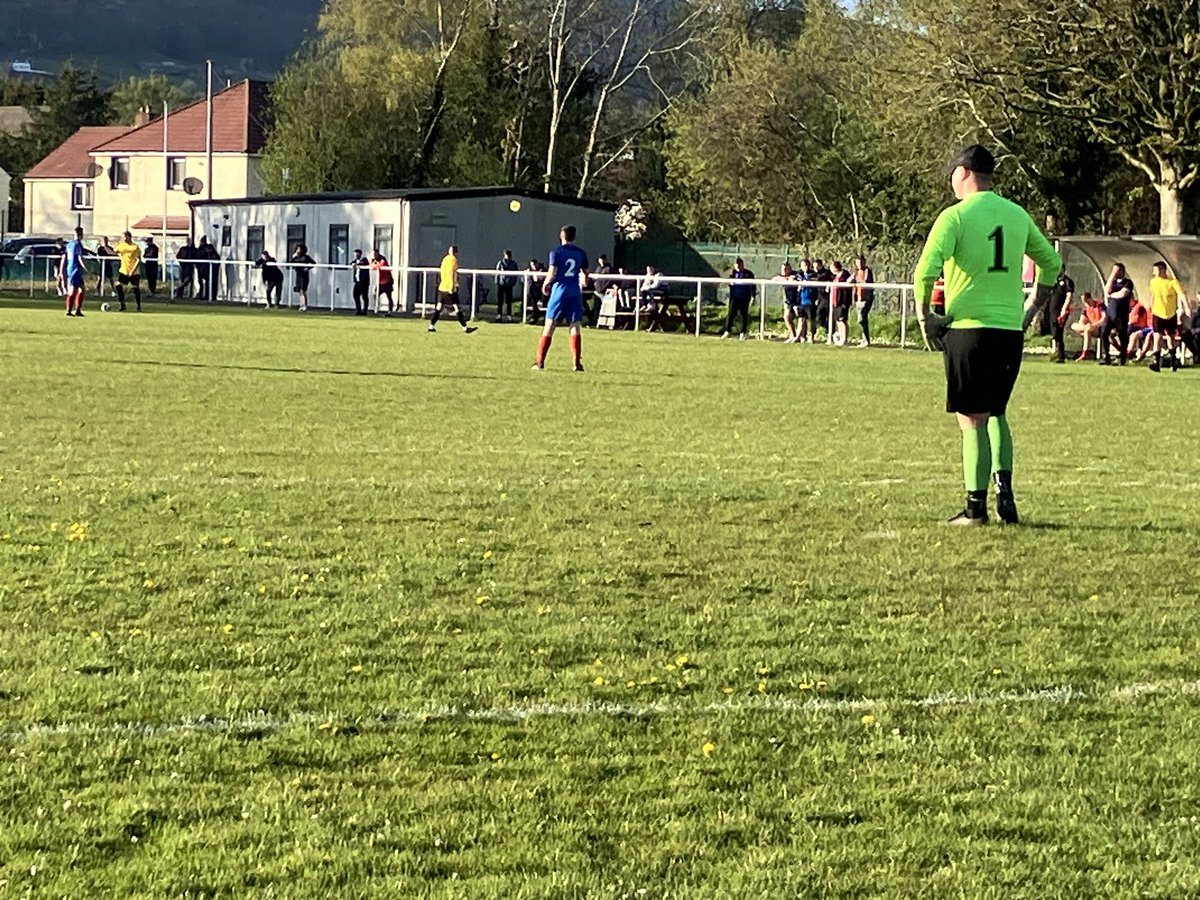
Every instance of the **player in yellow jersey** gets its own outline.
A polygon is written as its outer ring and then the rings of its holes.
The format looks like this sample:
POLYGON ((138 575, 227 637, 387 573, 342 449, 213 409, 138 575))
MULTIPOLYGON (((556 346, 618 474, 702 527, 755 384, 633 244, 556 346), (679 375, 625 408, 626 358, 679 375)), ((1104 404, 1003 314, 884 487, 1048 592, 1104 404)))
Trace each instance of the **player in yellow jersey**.
POLYGON ((115 289, 119 304, 119 311, 126 311, 125 292, 125 286, 131 284, 137 312, 141 312, 141 293, 140 288, 142 251, 133 240, 130 232, 126 230, 115 249, 120 261, 116 288, 115 289))
POLYGON ((1151 372, 1161 371, 1161 339, 1166 336, 1169 349, 1169 362, 1173 371, 1178 370, 1179 364, 1176 352, 1180 334, 1179 314, 1188 315, 1190 311, 1186 295, 1179 281, 1168 274, 1166 262, 1159 261, 1153 264, 1153 273, 1150 283, 1154 362, 1148 367, 1151 372))
POLYGON ((985 147, 975 144, 961 151, 947 168, 957 203, 940 213, 927 239, 914 278, 918 315, 928 346, 944 350, 948 412, 955 413, 962 433, 962 455, 967 508, 949 520, 950 525, 986 525, 989 474, 995 479, 998 517, 1007 525, 1019 522, 1012 486, 1013 442, 1005 412, 1023 360, 1025 297, 1022 278, 1023 258, 1027 254, 1037 263, 1038 299, 1044 304, 1062 266, 1059 255, 1022 207, 992 192, 995 159, 985 147), (945 270, 945 315, 936 315, 929 310, 935 280, 945 270))
POLYGON ((464 333, 471 333, 478 329, 467 324, 467 320, 460 307, 458 273, 457 246, 450 246, 440 265, 439 278, 435 306, 428 328, 428 332, 436 332, 436 324, 446 303, 452 306, 452 312, 457 318, 464 333))

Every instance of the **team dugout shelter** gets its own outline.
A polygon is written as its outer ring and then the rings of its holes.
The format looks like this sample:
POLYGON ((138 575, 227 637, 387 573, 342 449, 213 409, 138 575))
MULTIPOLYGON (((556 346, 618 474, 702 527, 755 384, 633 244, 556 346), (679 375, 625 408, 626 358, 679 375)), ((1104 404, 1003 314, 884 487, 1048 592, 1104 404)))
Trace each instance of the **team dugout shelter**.
MULTIPOLYGON (((223 259, 221 296, 231 299, 253 299, 264 294, 258 272, 249 266, 265 250, 283 264, 302 243, 318 265, 348 266, 357 248, 368 257, 376 247, 389 262, 395 277, 398 308, 411 312, 422 302, 432 302, 436 276, 409 271, 415 268, 436 268, 451 244, 459 247, 459 268, 494 270, 505 249, 512 250, 520 271, 533 259, 544 264, 551 249, 558 244, 560 227, 570 223, 577 227, 576 243, 587 252, 592 263, 602 254, 613 257, 616 205, 505 187, 379 190, 341 193, 316 193, 191 202, 191 235, 195 242, 205 235, 223 259)), ((311 304, 318 308, 353 308, 350 272, 318 269, 312 273, 311 304)), ((494 302, 495 280, 489 275, 476 280, 477 299, 483 303, 485 290, 494 302)), ((460 276, 460 292, 465 306, 471 303, 472 278, 460 276)), ((290 272, 285 283, 285 296, 291 287, 290 272)))

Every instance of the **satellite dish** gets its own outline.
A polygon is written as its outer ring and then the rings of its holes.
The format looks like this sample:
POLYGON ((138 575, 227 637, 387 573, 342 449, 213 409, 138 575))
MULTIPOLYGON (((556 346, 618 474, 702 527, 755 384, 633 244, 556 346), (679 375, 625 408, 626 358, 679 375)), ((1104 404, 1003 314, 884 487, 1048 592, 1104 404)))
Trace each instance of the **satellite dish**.
POLYGON ((194 177, 186 177, 183 182, 183 189, 186 194, 190 196, 198 195, 202 191, 204 186, 201 179, 194 177))
POLYGON ((88 167, 86 171, 89 178, 95 178, 102 174, 104 170, 102 166, 94 162, 88 165, 88 167))

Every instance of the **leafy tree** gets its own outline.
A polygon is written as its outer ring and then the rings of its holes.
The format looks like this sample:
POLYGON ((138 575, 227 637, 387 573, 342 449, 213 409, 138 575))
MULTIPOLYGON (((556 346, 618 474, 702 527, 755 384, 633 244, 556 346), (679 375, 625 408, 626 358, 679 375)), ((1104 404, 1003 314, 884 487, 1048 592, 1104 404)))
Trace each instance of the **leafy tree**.
POLYGON ((191 81, 177 84, 163 74, 152 74, 147 76, 131 76, 118 84, 112 89, 109 101, 110 117, 113 122, 120 124, 132 124, 139 109, 148 108, 153 116, 159 116, 165 102, 171 111, 197 99, 200 95, 199 90, 191 81))

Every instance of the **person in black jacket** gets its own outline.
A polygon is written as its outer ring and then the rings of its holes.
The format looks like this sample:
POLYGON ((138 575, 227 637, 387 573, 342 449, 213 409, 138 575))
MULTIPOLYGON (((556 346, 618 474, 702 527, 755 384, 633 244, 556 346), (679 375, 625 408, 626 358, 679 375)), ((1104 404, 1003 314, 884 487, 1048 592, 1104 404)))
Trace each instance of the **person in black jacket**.
POLYGON ((208 240, 206 236, 201 236, 195 251, 195 257, 198 261, 197 266, 200 299, 209 301, 216 300, 218 275, 218 268, 216 264, 220 258, 218 251, 208 240))
MULTIPOLYGON (((749 326, 749 307, 751 302, 757 295, 757 285, 749 283, 730 285, 729 304, 724 330, 720 337, 723 339, 731 336, 735 317, 740 315, 742 324, 739 340, 746 340, 749 326)), ((728 277, 737 281, 746 281, 755 279, 754 273, 745 267, 744 260, 740 257, 735 260, 733 269, 728 277)))
POLYGON ((355 307, 355 315, 364 316, 369 315, 369 297, 371 265, 369 260, 364 257, 361 249, 354 249, 351 264, 353 284, 352 294, 355 307))
POLYGON ((156 294, 159 276, 159 249, 152 236, 146 238, 142 256, 147 286, 148 294, 152 296, 156 294))
POLYGON ((297 245, 293 254, 289 261, 293 267, 294 281, 293 292, 298 294, 300 302, 299 311, 307 311, 308 305, 308 292, 311 270, 316 261, 308 254, 306 245, 301 243, 297 245))
POLYGON ((179 282, 174 295, 178 298, 183 298, 193 293, 195 265, 194 261, 196 251, 189 237, 176 253, 176 258, 179 268, 179 282))
POLYGON ((264 249, 259 258, 255 262, 255 267, 261 269, 264 286, 266 290, 266 298, 268 307, 273 306, 277 307, 281 306, 281 296, 284 277, 273 256, 264 249), (272 302, 272 294, 274 294, 274 302, 272 302))

